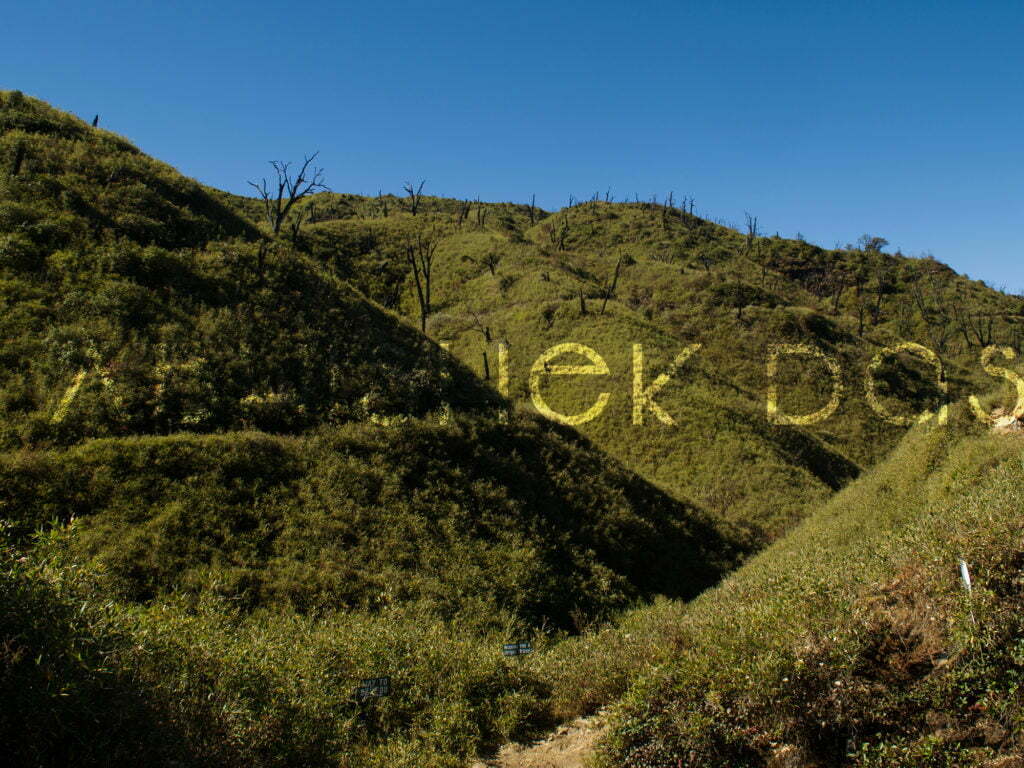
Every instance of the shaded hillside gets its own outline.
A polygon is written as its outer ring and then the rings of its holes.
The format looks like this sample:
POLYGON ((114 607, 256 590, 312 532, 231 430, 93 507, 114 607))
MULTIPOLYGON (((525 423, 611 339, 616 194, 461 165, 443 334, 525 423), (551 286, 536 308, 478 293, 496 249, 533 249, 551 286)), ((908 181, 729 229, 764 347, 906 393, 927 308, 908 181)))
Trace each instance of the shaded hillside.
POLYGON ((137 438, 91 442, 68 451, 9 455, 3 460, 0 511, 14 529, 27 532, 53 521, 77 520, 75 546, 99 563, 117 592, 136 601, 211 590, 247 606, 320 613, 423 601, 448 618, 460 614, 490 623, 513 619, 572 628, 654 594, 689 598, 719 578, 735 555, 697 509, 671 499, 599 454, 571 431, 518 418, 515 424, 458 420, 452 428, 413 422, 392 428, 356 424, 303 440, 246 433, 220 437, 137 438))
POLYGON ((413 422, 390 428, 353 424, 303 439, 243 433, 220 436, 139 437, 94 441, 63 451, 9 454, 0 458, 0 514, 4 520, 0 596, 9 608, 0 623, 0 692, 18 707, 0 707, 0 726, 9 754, 41 764, 137 764, 138 759, 224 765, 334 765, 359 756, 356 765, 451 765, 549 721, 548 684, 526 669, 514 669, 500 656, 501 643, 525 636, 543 644, 555 628, 580 629, 655 593, 690 598, 718 580, 736 554, 697 510, 671 499, 601 455, 570 431, 524 418, 507 425, 463 419, 445 427, 413 422), (361 717, 351 692, 360 679, 382 674, 394 677, 393 695, 361 717), (24 533, 41 524, 53 528, 27 549, 24 533), (87 742, 70 757, 63 746, 70 738, 87 742))

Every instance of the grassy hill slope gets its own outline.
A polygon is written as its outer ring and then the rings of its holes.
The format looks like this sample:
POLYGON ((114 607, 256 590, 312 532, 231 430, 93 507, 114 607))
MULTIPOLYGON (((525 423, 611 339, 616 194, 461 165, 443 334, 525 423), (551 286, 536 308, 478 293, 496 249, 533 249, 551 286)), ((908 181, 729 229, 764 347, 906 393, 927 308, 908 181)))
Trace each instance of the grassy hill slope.
POLYGON ((113 592, 136 601, 208 592, 229 596, 240 607, 319 613, 422 601, 444 616, 494 624, 513 619, 568 628, 656 594, 689 597, 715 581, 729 564, 729 548, 698 510, 669 498, 595 451, 575 433, 525 417, 505 426, 488 420, 458 420, 446 427, 417 421, 389 428, 357 423, 302 439, 248 433, 97 440, 69 450, 10 454, 3 460, 0 506, 14 533, 76 519, 75 547, 102 568, 113 592))
POLYGON ((124 140, 14 92, 5 92, 0 110, 0 204, 0 332, 4 341, 0 354, 0 446, 65 444, 89 437, 249 428, 295 432, 323 423, 344 423, 377 415, 439 413, 446 402, 465 411, 498 404, 500 399, 418 333, 283 242, 273 242, 201 186, 142 154, 124 140), (152 230, 125 224, 143 219, 152 222, 152 230))
POLYGON ((1019 570, 1024 548, 1020 512, 1024 503, 1019 483, 1024 447, 1019 435, 984 435, 961 422, 954 429, 920 428, 903 441, 892 457, 840 493, 792 532, 686 608, 671 609, 676 621, 646 616, 649 623, 663 628, 659 641, 665 649, 625 696, 606 747, 604 764, 731 766, 988 766, 1001 754, 1018 754, 1021 713, 1018 688, 1022 673, 1019 570), (958 579, 958 560, 965 559, 973 576, 973 592, 968 595, 958 579))
MULTIPOLYGON (((829 251, 795 241, 743 234, 667 205, 594 201, 554 213, 510 203, 323 194, 301 201, 286 233, 271 235, 255 201, 207 189, 141 153, 127 141, 12 91, 0 98, 0 604, 0 733, 14 759, 37 765, 451 766, 627 694, 605 753, 608 763, 690 760, 759 765, 794 754, 809 763, 954 764, 982 738, 978 759, 1014 745, 1016 589, 1019 440, 986 435, 961 415, 954 426, 906 428, 881 421, 862 397, 865 366, 882 347, 907 338, 931 345, 947 359, 942 381, 953 399, 992 388, 976 357, 986 344, 1019 346, 1020 302, 931 262, 880 253, 877 242, 829 251), (767 348, 775 343, 810 344, 838 360, 846 393, 832 419, 809 427, 771 424, 765 410, 767 348), (606 376, 543 376, 541 393, 556 412, 578 414, 608 392, 606 412, 575 429, 533 417, 528 371, 539 353, 562 341, 589 345, 609 367, 606 376), (634 343, 644 347, 643 384, 672 372, 655 399, 675 423, 663 423, 649 404, 633 424, 634 343), (421 319, 407 258, 427 243, 433 260, 431 306, 421 319), (961 555, 982 570, 972 607, 960 604, 949 567, 961 555), (358 703, 355 684, 380 674, 393 678, 389 697, 358 703), (778 541, 719 588, 706 591, 751 548, 778 541), (528 637, 535 654, 506 660, 500 644, 528 637), (509 387, 504 391, 499 342, 508 349, 509 387), (674 368, 675 355, 697 342, 702 348, 674 368), (979 714, 998 710, 999 738, 979 714)), ((877 367, 880 402, 903 416, 936 409, 946 398, 928 364, 905 355, 877 367)), ((781 365, 780 404, 789 413, 809 413, 828 403, 831 381, 823 363, 781 365)), ((1006 401, 1006 389, 990 393, 986 407, 1006 401)))
MULTIPOLYGON (((984 344, 1019 345, 1021 301, 961 277, 934 261, 911 259, 862 248, 828 251, 806 243, 759 236, 751 238, 678 209, 651 203, 603 203, 583 203, 510 231, 424 209, 414 216, 398 205, 387 216, 363 214, 319 219, 299 238, 299 247, 339 274, 352 275, 364 291, 415 318, 420 310, 413 293, 405 248, 413 234, 427 232, 436 242, 428 333, 496 387, 502 378, 499 344, 507 351, 508 397, 533 409, 529 380, 532 363, 549 347, 566 342, 586 345, 598 353, 610 371, 606 376, 544 377, 540 393, 554 411, 567 415, 583 413, 605 392, 610 401, 599 417, 577 427, 603 449, 674 495, 693 500, 756 542, 774 537, 894 446, 907 427, 886 422, 870 408, 864 393, 867 367, 882 349, 908 340, 927 345, 943 358, 944 394, 929 363, 906 353, 888 355, 874 374, 880 403, 891 414, 905 419, 993 386, 977 359, 984 344), (771 346, 808 345, 836 359, 844 392, 835 414, 822 423, 803 427, 771 424, 766 411, 767 361, 771 346), (634 424, 634 346, 642 345, 644 388, 663 372, 672 376, 654 399, 675 423, 664 425, 650 408, 641 408, 642 425, 634 424), (697 343, 703 346, 678 368, 672 362, 681 351, 697 343)), ((793 415, 811 414, 828 405, 833 383, 823 362, 794 356, 781 359, 777 380, 781 411, 793 415)), ((555 363, 587 362, 570 354, 555 363)))
POLYGON ((228 765, 449 764, 549 719, 548 684, 504 661, 499 648, 508 639, 575 632, 654 595, 689 598, 717 580, 734 561, 738 550, 696 506, 666 495, 600 452, 576 433, 517 413, 492 389, 413 327, 345 282, 339 272, 249 222, 250 206, 192 183, 116 137, 13 91, 2 97, 0 256, 2 325, 0 517, 3 539, 0 681, 4 696, 0 725, 10 755, 31 764, 224 764, 228 765), (360 678, 390 673, 396 689, 379 709, 365 710, 352 697, 360 678))
POLYGON ((735 551, 696 510, 671 499, 599 454, 569 430, 518 418, 506 426, 483 420, 458 420, 445 427, 412 422, 389 428, 354 423, 303 438, 246 433, 105 439, 62 450, 8 454, 0 460, 0 513, 4 522, 2 593, 0 692, 17 706, 0 707, 0 725, 9 753, 34 764, 124 764, 175 759, 190 764, 263 765, 450 765, 551 722, 550 683, 502 659, 501 643, 533 636, 540 647, 561 630, 577 631, 654 594, 692 598, 729 569, 735 551), (393 678, 393 694, 379 704, 360 707, 351 697, 360 679, 386 674, 393 678), (26 532, 41 522, 51 532, 26 540, 26 532), (68 741, 81 742, 73 756, 64 751, 68 741))

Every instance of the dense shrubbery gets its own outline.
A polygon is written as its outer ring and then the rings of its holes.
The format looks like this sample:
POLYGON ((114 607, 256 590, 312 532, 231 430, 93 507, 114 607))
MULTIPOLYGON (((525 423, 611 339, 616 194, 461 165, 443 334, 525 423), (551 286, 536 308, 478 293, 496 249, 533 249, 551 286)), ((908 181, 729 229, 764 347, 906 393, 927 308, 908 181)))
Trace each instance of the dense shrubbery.
POLYGON ((252 427, 278 432, 300 431, 320 423, 359 420, 373 412, 422 414, 450 402, 456 407, 475 408, 498 399, 413 331, 296 255, 272 248, 258 272, 259 246, 239 243, 213 247, 196 255, 122 243, 81 254, 55 252, 44 278, 10 280, 7 285, 18 300, 2 320, 6 344, 2 402, 6 405, 5 444, 78 441, 82 437, 252 427))
POLYGON ((652 594, 690 597, 718 579, 735 553, 698 511, 657 492, 589 449, 579 438, 526 421, 507 426, 485 421, 459 421, 447 428, 413 423, 391 428, 355 425, 301 440, 246 434, 203 438, 186 436, 94 442, 71 451, 8 455, 0 471, 0 510, 23 533, 56 520, 79 518, 74 548, 93 557, 116 592, 137 602, 177 595, 220 594, 247 611, 261 607, 321 615, 343 609, 379 610, 391 605, 418 601, 446 619, 459 616, 493 625, 518 619, 533 627, 584 625, 652 594))
POLYGON ((240 766, 417 765, 458 766, 466 756, 546 723, 548 686, 527 669, 507 662, 500 655, 501 632, 467 633, 460 624, 446 623, 413 606, 391 608, 376 616, 354 611, 316 619, 276 611, 241 616, 232 601, 208 596, 189 609, 165 603, 141 609, 118 601, 67 553, 68 532, 41 539, 27 557, 5 542, 0 556, 0 595, 5 609, 0 616, 0 733, 4 734, 6 759, 17 765, 207 765, 240 766), (360 706, 353 697, 354 686, 364 676, 388 673, 394 679, 391 697, 360 706))
POLYGON ((12 546, 4 529, 0 534, 0 672, 0 693, 5 703, 0 708, 0 732, 4 738, 4 753, 7 764, 28 766, 165 764, 188 757, 189 748, 152 691, 116 663, 111 655, 131 642, 120 630, 113 602, 99 591, 87 575, 58 555, 58 548, 39 547, 31 559, 12 546))
MULTIPOLYGON (((129 764, 136 754, 166 760, 165 728, 143 738, 142 718, 158 715, 179 738, 182 757, 244 765, 447 765, 548 723, 561 707, 577 707, 571 686, 552 700, 560 675, 502 661, 500 642, 533 634, 542 649, 552 628, 587 624, 654 592, 688 597, 708 586, 727 565, 733 551, 697 514, 603 459, 569 431, 545 427, 528 419, 505 426, 475 419, 443 427, 412 423, 393 428, 353 425, 302 439, 258 435, 146 437, 92 442, 71 450, 6 456, 2 473, 2 515, 16 524, 6 535, 22 542, 34 525, 58 526, 7 575, 12 602, 46 599, 59 608, 36 616, 39 632, 21 633, 25 615, 13 615, 1 639, 16 648, 3 674, 12 684, 31 685, 31 711, 44 711, 57 692, 22 676, 51 674, 47 665, 68 663, 83 642, 93 654, 81 660, 81 684, 62 705, 87 712, 94 687, 124 689, 136 704, 109 738, 126 742, 111 758, 129 764), (359 678, 392 674, 396 692, 362 714, 350 697, 359 678)), ((38 721, 35 746, 46 761, 60 762, 60 741, 77 720, 38 721)))

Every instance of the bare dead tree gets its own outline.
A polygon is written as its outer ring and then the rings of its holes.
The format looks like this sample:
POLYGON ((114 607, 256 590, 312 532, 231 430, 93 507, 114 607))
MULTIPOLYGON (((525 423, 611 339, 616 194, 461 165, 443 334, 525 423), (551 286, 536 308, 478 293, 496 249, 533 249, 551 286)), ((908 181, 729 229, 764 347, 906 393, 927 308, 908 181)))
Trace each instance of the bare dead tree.
POLYGON ((613 274, 603 287, 603 299, 600 312, 599 314, 603 315, 609 300, 614 294, 617 286, 624 257, 620 255, 616 263, 613 274))
POLYGON ((884 255, 880 253, 875 253, 875 300, 871 310, 872 325, 878 325, 881 319, 883 298, 887 291, 890 283, 888 266, 884 255))
POLYGON ((757 217, 745 212, 746 229, 745 246, 747 257, 753 261, 761 267, 761 286, 765 284, 770 261, 770 252, 766 252, 762 245, 757 217))
POLYGON ((911 306, 915 307, 926 327, 931 347, 940 352, 945 352, 948 340, 955 330, 957 325, 952 323, 946 309, 949 303, 942 295, 937 283, 935 274, 929 269, 915 269, 916 274, 907 283, 912 302, 911 306))
POLYGON ((896 314, 897 332, 900 337, 908 337, 912 326, 913 304, 905 301, 899 301, 896 306, 896 314))
POLYGON ((488 269, 492 276, 496 276, 496 269, 501 260, 501 255, 497 248, 492 247, 484 255, 482 262, 488 269))
POLYGON ((857 313, 858 325, 858 336, 862 336, 864 332, 866 311, 866 307, 864 295, 864 287, 867 281, 867 272, 862 262, 856 265, 852 273, 854 291, 855 305, 857 313))
POLYGON ((462 256, 462 260, 487 267, 488 270, 492 276, 496 276, 496 267, 500 264, 502 256, 496 245, 492 243, 489 249, 479 258, 467 255, 462 256))
POLYGON ((10 172, 11 177, 17 177, 21 170, 26 154, 25 144, 19 142, 16 148, 10 172))
POLYGON ((421 180, 417 188, 411 182, 407 182, 402 186, 409 198, 409 208, 412 215, 416 216, 418 212, 422 197, 422 191, 426 180, 421 180))
POLYGON ((478 332, 483 336, 486 343, 490 343, 492 339, 490 327, 484 323, 483 319, 476 311, 471 309, 469 313, 472 319, 472 323, 465 327, 462 331, 473 331, 478 332))
POLYGON ((300 240, 301 229, 304 224, 311 223, 315 220, 316 212, 316 207, 315 203, 311 203, 304 208, 298 210, 288 221, 288 229, 291 240, 294 245, 299 246, 300 240))
POLYGON ((747 254, 751 253, 759 235, 758 226, 758 218, 753 216, 749 212, 744 212, 745 217, 747 232, 745 241, 745 245, 747 254))
POLYGON ((478 229, 483 229, 484 227, 487 215, 487 210, 478 196, 476 199, 476 221, 478 229))
POLYGON ((427 320, 432 310, 431 300, 432 296, 432 273, 435 254, 443 235, 439 230, 433 228, 427 231, 418 232, 408 238, 404 244, 404 253, 406 261, 413 275, 417 298, 420 311, 421 331, 425 333, 427 320))
POLYGON ((476 311, 470 309, 469 313, 472 318, 472 323, 462 329, 463 332, 479 332, 483 337, 485 346, 482 352, 482 360, 484 379, 489 381, 490 377, 489 359, 487 347, 492 341, 492 336, 490 327, 484 323, 484 321, 476 311))
POLYGON ((710 274, 713 261, 711 254, 707 249, 701 249, 697 254, 697 258, 705 269, 706 272, 710 274))
POLYGON ((567 215, 563 215, 561 225, 558 232, 558 246, 559 250, 565 250, 566 239, 569 233, 569 224, 567 215))
POLYGON ((557 310, 555 306, 547 306, 542 311, 541 315, 544 322, 544 330, 546 331, 552 329, 557 310))
POLYGON ((833 295, 832 314, 837 315, 839 311, 841 298, 846 286, 846 275, 841 269, 834 269, 832 277, 832 281, 833 295))
POLYGON ((290 171, 291 163, 283 161, 269 161, 276 173, 276 181, 268 183, 267 179, 263 178, 260 183, 249 181, 249 185, 253 187, 262 201, 266 218, 274 233, 279 233, 282 225, 297 201, 316 192, 329 190, 324 181, 324 169, 311 165, 319 153, 306 157, 297 174, 293 176, 290 171))
POLYGON ((957 325, 964 337, 967 348, 977 345, 983 347, 991 345, 994 334, 994 323, 995 317, 993 313, 972 313, 967 307, 962 291, 958 289, 954 298, 950 303, 950 307, 957 325))
POLYGON ((456 225, 460 230, 468 217, 471 208, 471 203, 468 199, 461 202, 457 214, 456 225))

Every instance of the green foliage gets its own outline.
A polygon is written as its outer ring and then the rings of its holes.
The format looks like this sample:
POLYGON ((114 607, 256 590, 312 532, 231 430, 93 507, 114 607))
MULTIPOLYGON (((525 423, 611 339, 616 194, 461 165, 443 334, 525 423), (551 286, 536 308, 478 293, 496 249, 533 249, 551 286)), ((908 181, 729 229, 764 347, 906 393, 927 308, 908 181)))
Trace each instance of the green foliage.
POLYGON ((0 586, 5 608, 0 619, 0 690, 7 705, 0 707, 0 728, 8 761, 28 765, 162 765, 197 766, 460 765, 460 758, 522 734, 527 722, 545 722, 544 687, 528 670, 508 663, 499 654, 503 633, 470 634, 412 606, 388 609, 378 616, 346 611, 320 620, 277 612, 240 616, 231 601, 208 597, 188 610, 168 603, 141 608, 114 601, 90 572, 77 566, 66 551, 68 536, 60 533, 38 541, 30 557, 4 543, 0 586), (394 688, 391 697, 360 706, 352 695, 359 679, 374 674, 391 674, 394 688))
POLYGON ((248 434, 204 438, 183 436, 94 442, 70 451, 8 455, 0 471, 0 507, 15 529, 26 533, 53 520, 79 519, 74 547, 94 560, 118 594, 138 602, 177 595, 219 594, 250 611, 260 607, 319 614, 348 609, 372 610, 412 602, 428 605, 441 616, 491 624, 517 619, 533 627, 585 624, 654 594, 691 597, 716 580, 729 564, 733 550, 695 510, 656 491, 594 452, 574 434, 525 420, 506 426, 471 419, 447 428, 414 423, 389 428, 355 425, 302 441, 248 434))
POLYGON ((447 403, 469 410, 498 399, 412 330, 287 248, 239 243, 215 245, 200 253, 173 251, 123 242, 82 252, 57 251, 47 259, 47 269, 38 276, 11 277, 6 283, 4 370, 0 377, 6 414, 3 432, 5 445, 74 442, 84 437, 254 427, 277 432, 298 432, 320 423, 361 420, 371 412, 424 414, 447 403), (75 395, 61 405, 73 385, 75 395))
MULTIPOLYGON (((0 92, 0 603, 0 736, 15 762, 38 765, 453 766, 623 697, 603 758, 609 764, 763 765, 784 760, 867 766, 968 765, 989 759, 1018 733, 1020 669, 1020 443, 966 426, 907 430, 881 421, 863 398, 865 368, 881 347, 913 339, 944 356, 942 387, 927 362, 894 354, 875 370, 878 399, 893 413, 909 417, 977 391, 988 409, 1005 404, 1011 388, 992 389, 977 356, 990 343, 1022 349, 1022 303, 931 260, 885 254, 881 237, 831 250, 716 224, 669 205, 590 201, 550 214, 529 205, 319 193, 297 203, 280 237, 265 231, 258 202, 204 187, 143 154, 125 140, 15 92, 0 92), (829 421, 806 427, 772 425, 765 416, 766 354, 777 343, 815 346, 839 363, 845 397, 829 421), (574 430, 531 417, 529 370, 543 350, 565 341, 589 345, 608 363, 609 376, 543 378, 542 397, 556 412, 576 414, 609 392, 605 413, 574 430), (426 232, 438 233, 426 338, 407 321, 420 319, 405 246, 426 232), (643 345, 645 384, 672 372, 655 399, 673 423, 663 424, 650 407, 633 423, 633 344, 643 345), (352 697, 360 678, 391 675, 393 695, 361 706, 352 697), (979 585, 968 605, 949 574, 961 555, 975 566, 979 585), (532 636, 537 653, 513 662, 500 656, 501 642, 532 636), (510 388, 499 395, 499 341, 507 346, 510 388), (711 588, 744 554, 775 541, 719 586, 711 588), (676 370, 672 359, 692 343, 702 348, 676 370)), ((785 359, 776 382, 783 412, 808 414, 828 403, 832 382, 821 360, 785 359)))
POLYGON ((8 543, 6 531, 0 531, 0 605, 0 693, 5 703, 0 709, 0 732, 4 739, 5 762, 17 766, 172 764, 175 759, 186 765, 196 764, 177 727, 152 691, 117 666, 108 649, 128 641, 119 631, 116 610, 110 600, 97 591, 83 572, 49 556, 31 560, 8 543))
MULTIPOLYGON (((729 564, 734 550, 692 509, 660 493, 592 450, 575 433, 526 419, 504 426, 476 419, 441 427, 412 422, 392 428, 351 425, 303 439, 250 434, 132 438, 91 442, 71 450, 7 455, 0 471, 0 510, 15 526, 6 533, 23 541, 33 526, 57 521, 57 529, 20 561, 36 574, 29 581, 61 605, 81 605, 81 611, 37 614, 38 634, 18 635, 32 606, 3 626, 18 651, 3 679, 21 680, 24 659, 69 634, 96 651, 82 662, 80 686, 63 705, 87 712, 94 687, 124 685, 138 697, 139 714, 122 725, 129 733, 150 710, 173 726, 181 754, 229 765, 386 765, 450 765, 552 721, 551 683, 528 666, 514 666, 499 656, 502 641, 535 634, 540 651, 553 627, 583 627, 655 592, 688 598, 714 582, 729 564), (395 695, 361 709, 350 698, 357 681, 379 673, 394 677, 395 695)), ((38 722, 34 746, 17 741, 17 749, 38 749, 41 761, 60 762, 65 719, 38 722)), ((167 748, 161 730, 138 741, 139 755, 167 748)), ((31 711, 45 711, 61 693, 42 687, 31 711)), ((125 729, 104 738, 128 740, 125 729)), ((55 658, 78 652, 60 647, 55 658)))
POLYGON ((773 757, 816 763, 871 766, 980 765, 1020 727, 1017 689, 1022 672, 1013 650, 1022 629, 1019 618, 1020 506, 1021 447, 1018 437, 964 436, 962 423, 953 429, 923 428, 909 438, 889 460, 834 498, 795 530, 678 614, 661 639, 676 652, 659 656, 625 698, 606 748, 606 764, 667 764, 680 757, 709 766, 763 765, 773 757), (968 560, 976 582, 972 600, 967 599, 956 575, 959 558, 968 560))
MULTIPOLYGON (((39 257, 56 249, 78 247, 95 240, 113 240, 126 237, 140 243, 171 247, 195 247, 213 239, 253 235, 255 231, 238 213, 220 202, 199 184, 143 154, 124 139, 36 101, 8 91, 0 92, 0 167, 5 171, 0 192, 0 234, 21 234, 39 257), (25 155, 17 175, 9 173, 19 152, 25 155)), ((22 268, 41 267, 40 259, 22 268)))

